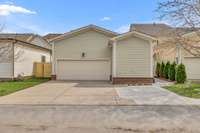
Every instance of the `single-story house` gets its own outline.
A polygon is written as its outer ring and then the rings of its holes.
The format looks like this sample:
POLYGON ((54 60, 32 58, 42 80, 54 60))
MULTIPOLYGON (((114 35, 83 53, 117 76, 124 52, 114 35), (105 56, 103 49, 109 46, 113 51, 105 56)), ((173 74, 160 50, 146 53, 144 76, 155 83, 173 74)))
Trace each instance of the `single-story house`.
POLYGON ((116 33, 98 26, 93 25, 89 25, 60 35, 56 35, 53 39, 48 38, 50 43, 52 44, 52 78, 59 80, 110 80, 114 83, 154 83, 153 66, 153 48, 157 43, 156 38, 148 34, 142 33, 144 32, 132 31, 127 33, 121 34, 116 33))
MULTIPOLYGON (((181 38, 188 38, 191 40, 195 40, 196 38, 196 42, 200 41, 200 36, 195 34, 197 33, 193 31, 189 28, 177 28, 164 24, 132 24, 130 30, 131 31, 136 31, 144 33, 153 36, 157 38, 158 42, 154 49, 154 64, 156 64, 156 62, 162 62, 162 61, 166 63, 168 61, 172 62, 176 62, 177 64, 181 63, 185 64, 186 68, 187 76, 188 80, 196 81, 200 81, 200 71, 197 70, 200 68, 200 56, 192 54, 197 50, 189 46, 192 44, 187 43, 190 45, 186 46, 181 44, 175 40, 176 41, 171 40, 177 37, 174 36, 179 35, 181 35, 181 38)), ((200 46, 200 43, 193 44, 198 47, 200 46)), ((189 42, 192 43, 194 42, 189 42)))
POLYGON ((51 62, 51 45, 44 39, 38 35, 30 34, 2 34, 4 33, 0 34, 0 78, 1 80, 10 79, 14 79, 22 76, 24 77, 28 77, 33 75, 33 68, 34 62, 51 62))

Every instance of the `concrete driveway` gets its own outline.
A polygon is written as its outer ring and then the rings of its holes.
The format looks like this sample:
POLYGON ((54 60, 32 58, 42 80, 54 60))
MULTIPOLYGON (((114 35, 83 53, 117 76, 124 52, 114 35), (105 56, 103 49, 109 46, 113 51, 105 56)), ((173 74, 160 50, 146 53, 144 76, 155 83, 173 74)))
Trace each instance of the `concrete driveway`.
POLYGON ((46 83, 38 85, 34 87, 14 93, 10 95, 2 97, 0 97, 0 104, 50 104, 48 105, 55 104, 77 105, 133 105, 135 104, 134 100, 131 100, 120 98, 117 93, 115 87, 121 87, 119 86, 115 86, 111 84, 108 82, 93 82, 81 81, 77 82, 73 81, 69 82, 63 81, 51 81, 46 83))
POLYGON ((76 81, 72 82, 60 81, 49 81, 51 82, 44 83, 28 89, 20 91, 4 97, 0 97, 0 104, 41 104, 56 105, 60 104, 69 105, 200 105, 200 99, 194 99, 183 97, 164 89, 160 87, 156 84, 151 86, 131 86, 117 85, 113 85, 108 82, 98 82, 76 81))

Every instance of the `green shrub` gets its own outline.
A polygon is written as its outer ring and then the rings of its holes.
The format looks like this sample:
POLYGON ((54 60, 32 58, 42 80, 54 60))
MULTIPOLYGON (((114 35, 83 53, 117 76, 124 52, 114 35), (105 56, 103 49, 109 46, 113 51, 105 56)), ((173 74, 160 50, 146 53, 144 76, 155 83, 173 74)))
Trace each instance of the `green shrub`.
POLYGON ((170 65, 170 62, 168 61, 165 66, 164 69, 164 76, 167 80, 169 78, 168 74, 170 65))
POLYGON ((161 64, 158 62, 156 66, 156 73, 157 77, 160 77, 160 70, 161 64))
POLYGON ((173 81, 175 81, 176 67, 176 63, 174 61, 174 63, 170 65, 169 71, 168 75, 170 80, 173 81))
POLYGON ((160 77, 164 77, 164 73, 165 63, 163 61, 160 68, 160 77))
POLYGON ((184 64, 181 64, 177 66, 176 71, 175 80, 176 78, 177 83, 184 83, 186 81, 187 75, 186 77, 186 72, 184 64))

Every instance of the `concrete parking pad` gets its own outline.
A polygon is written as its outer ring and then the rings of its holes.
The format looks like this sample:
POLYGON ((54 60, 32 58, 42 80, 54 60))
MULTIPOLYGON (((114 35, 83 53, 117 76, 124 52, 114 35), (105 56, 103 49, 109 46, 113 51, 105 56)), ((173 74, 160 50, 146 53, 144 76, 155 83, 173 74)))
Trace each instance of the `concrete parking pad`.
POLYGON ((174 93, 160 87, 161 86, 154 85, 152 86, 136 86, 122 87, 116 88, 118 94, 120 98, 126 99, 133 100, 135 101, 137 105, 200 105, 200 99, 194 99, 186 97, 180 96, 174 93))
POLYGON ((52 81, 24 90, 20 91, 10 95, 6 96, 0 98, 0 104, 57 104, 78 105, 133 105, 135 104, 133 100, 124 99, 119 97, 115 89, 116 86, 113 85, 108 82, 104 82, 96 81, 98 82, 80 81, 72 81, 68 82, 64 81, 52 81))

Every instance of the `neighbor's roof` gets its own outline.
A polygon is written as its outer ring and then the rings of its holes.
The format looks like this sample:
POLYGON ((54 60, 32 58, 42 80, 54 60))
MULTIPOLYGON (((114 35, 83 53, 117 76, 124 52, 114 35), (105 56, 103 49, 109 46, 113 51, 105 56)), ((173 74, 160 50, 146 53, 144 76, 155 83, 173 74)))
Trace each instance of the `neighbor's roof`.
POLYGON ((23 41, 30 42, 35 35, 31 33, 25 33, 19 34, 21 33, 14 34, 16 33, 1 33, 0 36, 0 38, 10 38, 19 40, 23 41))
POLYGON ((50 33, 42 37, 45 39, 48 41, 49 41, 59 36, 64 35, 61 33, 50 33))
POLYGON ((168 37, 172 36, 171 37, 175 35, 181 35, 189 33, 197 29, 195 29, 187 27, 173 27, 166 24, 160 24, 155 23, 151 24, 132 24, 130 30, 131 31, 137 31, 157 37, 168 37))
POLYGON ((153 23, 155 24, 132 24, 130 30, 131 31, 137 31, 147 34, 151 35, 156 37, 169 36, 172 31, 174 28, 168 25, 164 24, 159 24, 153 23))
POLYGON ((63 34, 63 35, 57 37, 49 41, 56 41, 64 39, 62 38, 70 37, 83 32, 90 30, 94 30, 101 33, 108 35, 112 37, 119 35, 118 33, 114 32, 98 26, 94 25, 90 25, 74 30, 71 31, 63 34))
MULTIPOLYGON (((34 43, 31 42, 33 41, 35 37, 37 37, 41 38, 46 41, 46 40, 41 37, 41 36, 31 33, 15 33, 17 34, 13 33, 0 33, 0 39, 9 39, 13 40, 11 39, 24 42, 29 43, 33 45, 40 46, 38 47, 43 47, 43 46, 38 45, 34 43)), ((50 49, 50 47, 44 47, 45 48, 50 49)))
POLYGON ((38 45, 34 43, 31 42, 33 41, 35 37, 39 37, 43 39, 41 36, 35 34, 29 33, 16 33, 18 34, 10 33, 0 33, 0 40, 14 40, 28 44, 33 45, 31 46, 35 45, 37 47, 42 47, 42 48, 50 50, 51 48, 49 47, 38 45))
POLYGON ((158 40, 156 38, 152 36, 141 32, 135 31, 132 31, 125 33, 115 37, 109 40, 112 42, 113 41, 117 41, 125 39, 130 37, 133 36, 144 39, 145 40, 158 40))
POLYGON ((26 42, 28 41, 23 41, 18 39, 12 38, 8 38, 4 37, 6 38, 2 37, 1 36, 0 41, 10 41, 15 43, 19 42, 24 45, 33 47, 45 50, 51 51, 51 49, 37 45, 36 45, 32 43, 26 42))

